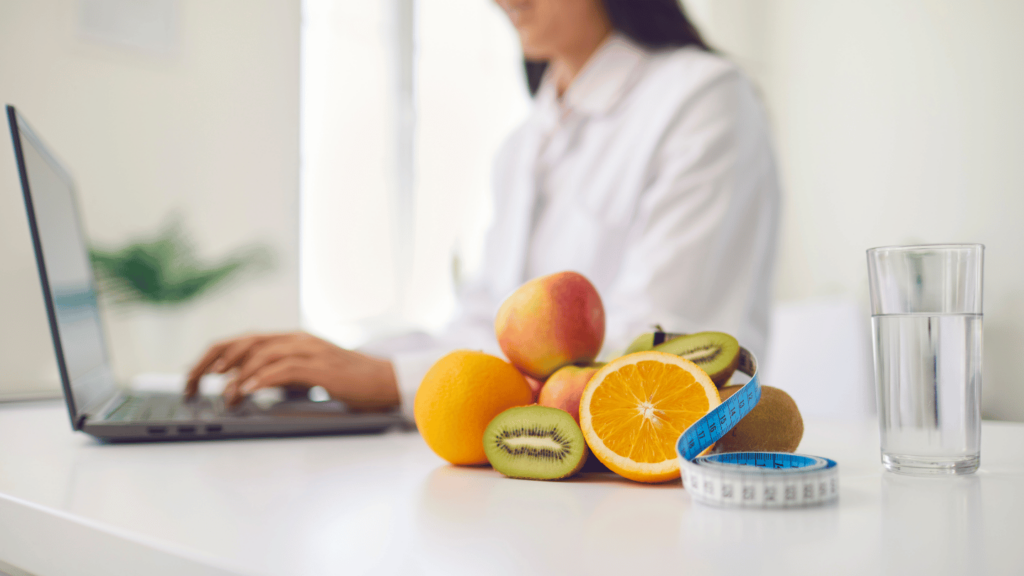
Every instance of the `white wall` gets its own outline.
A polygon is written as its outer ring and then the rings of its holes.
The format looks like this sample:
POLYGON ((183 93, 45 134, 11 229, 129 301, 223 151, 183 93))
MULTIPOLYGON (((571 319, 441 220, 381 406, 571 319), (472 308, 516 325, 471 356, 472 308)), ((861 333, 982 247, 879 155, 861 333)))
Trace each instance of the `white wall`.
MULTIPOLYGON (((213 339, 245 330, 295 328, 298 324, 297 249, 299 36, 299 2, 224 0, 172 0, 146 3, 173 10, 171 43, 151 49, 116 46, 84 35, 80 22, 81 0, 11 0, 0 3, 0 101, 16 105, 70 169, 77 180, 87 233, 97 242, 111 247, 156 232, 174 211, 181 214, 202 257, 214 260, 243 245, 259 241, 273 248, 277 269, 221 291, 186 309, 155 314, 113 311, 110 316, 116 366, 122 376, 139 370, 180 371, 213 339)), ((9 136, 0 138, 0 390, 16 386, 55 387, 56 375, 9 136)))
POLYGON ((1024 103, 1024 3, 996 0, 690 0, 691 7, 713 41, 743 64, 760 83, 774 124, 785 189, 785 209, 776 294, 783 301, 842 295, 861 302, 868 323, 865 249, 876 245, 978 241, 987 245, 985 279, 984 417, 1024 421, 1024 387, 1017 383, 1020 350, 1024 350, 1024 230, 1019 221, 1024 209, 1024 103))

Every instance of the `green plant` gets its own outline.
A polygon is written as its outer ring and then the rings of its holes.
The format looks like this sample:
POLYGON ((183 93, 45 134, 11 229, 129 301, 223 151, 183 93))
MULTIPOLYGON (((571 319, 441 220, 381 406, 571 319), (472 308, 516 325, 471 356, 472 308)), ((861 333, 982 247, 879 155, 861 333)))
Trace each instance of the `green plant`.
POLYGON ((100 292, 117 304, 144 303, 154 305, 178 305, 192 301, 248 271, 264 271, 272 268, 272 257, 268 248, 261 245, 253 245, 237 250, 217 264, 205 264, 200 262, 179 221, 175 220, 151 240, 136 241, 116 250, 106 250, 94 247, 90 249, 90 256, 100 292))

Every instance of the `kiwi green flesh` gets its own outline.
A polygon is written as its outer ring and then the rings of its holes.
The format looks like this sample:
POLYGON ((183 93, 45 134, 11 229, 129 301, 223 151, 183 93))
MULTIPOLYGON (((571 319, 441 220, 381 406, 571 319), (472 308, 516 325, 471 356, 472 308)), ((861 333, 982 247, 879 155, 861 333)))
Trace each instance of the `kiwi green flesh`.
POLYGON ((738 365, 740 348, 738 341, 731 335, 719 332, 701 332, 677 337, 655 346, 654 350, 670 353, 688 359, 703 369, 717 386, 721 386, 728 382, 738 365))
POLYGON ((661 332, 657 333, 652 332, 643 334, 635 339, 627 348, 623 355, 642 351, 649 351, 655 349, 656 345, 655 343, 656 339, 661 343, 684 335, 682 334, 661 332))
POLYGON ((571 415, 560 409, 533 405, 509 409, 496 416, 486 428, 483 439, 485 453, 492 466, 504 475, 514 478, 549 480, 565 478, 571 476, 580 470, 586 460, 588 451, 582 432, 571 415))
POLYGON ((653 347, 653 333, 645 333, 636 338, 626 349, 623 355, 629 354, 641 351, 651 350, 653 347))

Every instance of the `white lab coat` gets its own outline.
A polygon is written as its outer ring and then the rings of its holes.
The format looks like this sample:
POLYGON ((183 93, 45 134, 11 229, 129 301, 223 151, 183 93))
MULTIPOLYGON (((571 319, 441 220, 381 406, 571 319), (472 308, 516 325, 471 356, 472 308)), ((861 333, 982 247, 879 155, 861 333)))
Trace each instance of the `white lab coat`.
POLYGON ((403 410, 411 419, 415 389, 432 363, 452 348, 465 347, 501 354, 493 332, 494 315, 505 297, 529 278, 571 269, 589 278, 601 295, 606 313, 605 355, 613 354, 656 323, 673 332, 716 330, 735 334, 742 344, 762 356, 766 345, 779 211, 779 188, 766 115, 751 85, 737 67, 721 57, 693 48, 649 52, 615 33, 596 52, 560 100, 551 82, 543 82, 530 117, 504 144, 494 166, 494 218, 487 237, 481 274, 460 292, 458 317, 443 333, 417 349, 390 353, 399 383, 403 410))

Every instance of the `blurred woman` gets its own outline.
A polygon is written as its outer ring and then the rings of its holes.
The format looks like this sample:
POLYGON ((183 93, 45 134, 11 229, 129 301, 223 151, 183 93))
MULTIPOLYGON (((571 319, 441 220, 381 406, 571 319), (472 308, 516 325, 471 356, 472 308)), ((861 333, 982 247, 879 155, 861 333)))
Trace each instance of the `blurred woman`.
POLYGON ((503 298, 529 278, 572 269, 589 278, 602 296, 606 312, 605 352, 620 350, 634 337, 657 323, 673 332, 717 330, 731 333, 757 354, 765 350, 779 207, 779 190, 766 115, 749 81, 734 64, 710 51, 676 0, 497 0, 520 36, 534 105, 529 118, 503 145, 494 164, 494 220, 487 236, 482 272, 459 295, 459 314, 443 333, 431 338, 413 336, 377 343, 359 352, 345 350, 307 334, 254 335, 228 340, 212 347, 191 371, 187 393, 194 393, 203 373, 238 370, 224 391, 230 402, 259 388, 286 384, 321 385, 333 396, 358 409, 387 409, 399 406, 411 417, 414 392, 431 363, 453 348, 466 347, 500 353, 493 332, 494 315, 503 298))

